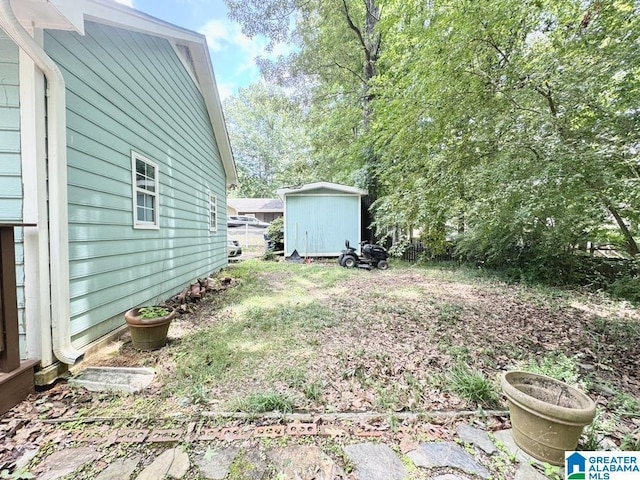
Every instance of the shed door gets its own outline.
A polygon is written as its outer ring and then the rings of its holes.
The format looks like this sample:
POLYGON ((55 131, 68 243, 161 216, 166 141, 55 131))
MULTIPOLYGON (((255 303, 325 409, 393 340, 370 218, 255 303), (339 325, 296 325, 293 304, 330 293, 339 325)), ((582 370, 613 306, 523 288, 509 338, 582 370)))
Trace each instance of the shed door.
POLYGON ((285 222, 286 244, 286 255, 290 256, 296 249, 301 256, 337 256, 344 247, 345 240, 348 239, 352 245, 357 245, 360 239, 360 197, 351 195, 292 195, 287 197, 287 206, 285 222))

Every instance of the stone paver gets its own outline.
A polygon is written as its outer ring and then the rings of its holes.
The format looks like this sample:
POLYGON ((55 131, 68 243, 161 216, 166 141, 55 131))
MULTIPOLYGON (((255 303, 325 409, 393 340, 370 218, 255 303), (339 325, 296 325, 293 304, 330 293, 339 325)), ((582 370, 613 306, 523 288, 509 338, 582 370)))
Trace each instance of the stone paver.
POLYGON ((346 477, 344 471, 327 455, 318 447, 310 445, 299 445, 271 451, 269 455, 273 462, 277 473, 284 476, 283 480, 334 480, 346 477))
POLYGON ((518 468, 515 474, 514 480, 548 480, 548 477, 547 477, 528 464, 526 463, 521 463, 518 468))
POLYGON ((394 452, 387 445, 368 443, 363 443, 346 446, 344 450, 349 459, 355 464, 357 477, 360 480, 403 480, 408 474, 403 464, 394 452))
POLYGON ((97 476, 95 480, 117 480, 130 479, 132 474, 140 461, 141 457, 139 455, 128 459, 122 458, 118 459, 113 462, 97 476))
POLYGON ((485 479, 489 478, 490 474, 486 468, 479 464, 463 449, 453 442, 440 442, 436 443, 423 443, 415 450, 407 454, 417 467, 429 468, 442 467, 448 467, 461 469, 467 473, 477 475, 485 479))
POLYGON ((262 480, 263 477, 268 466, 266 462, 262 457, 258 451, 254 449, 243 450, 236 459, 236 465, 242 476, 237 478, 241 478, 244 480, 262 480))
POLYGON ((474 445, 483 450, 487 454, 491 455, 497 452, 497 448, 488 435, 486 431, 464 424, 459 424, 456 430, 458 437, 463 441, 474 445))
POLYGON ((165 451, 159 456, 147 467, 138 476, 136 480, 157 480, 167 477, 181 479, 188 471, 190 464, 188 454, 177 448, 173 448, 165 451))
MULTIPOLYGON (((277 476, 285 480, 334 480, 348 478, 341 466, 337 464, 319 447, 313 444, 291 445, 283 447, 274 447, 265 452, 264 447, 247 443, 243 445, 229 443, 224 446, 203 446, 199 454, 192 453, 192 458, 180 448, 165 449, 134 480, 156 480, 160 478, 184 479, 190 470, 192 459, 199 470, 200 478, 211 480, 223 480, 230 476, 238 476, 244 480, 262 480, 270 465, 277 476)), ((456 469, 459 473, 452 470, 423 472, 433 480, 472 480, 476 478, 488 479, 491 473, 475 460, 473 456, 454 442, 431 442, 418 444, 413 442, 407 455, 419 469, 456 469)), ((355 469, 353 477, 358 480, 405 480, 409 475, 398 454, 385 443, 360 443, 346 446, 343 451, 355 469)), ((80 448, 70 448, 56 452, 46 458, 32 472, 42 480, 56 480, 71 474, 85 465, 102 457, 106 451, 93 445, 80 448)), ((494 433, 494 442, 518 460, 514 480, 548 480, 537 467, 541 464, 516 446, 510 429, 494 433)), ((101 480, 131 479, 141 460, 140 455, 131 458, 117 458, 95 478, 101 480)), ((456 430, 459 439, 480 449, 489 454, 499 451, 484 430, 463 424, 458 426, 456 430)), ((19 460, 20 464, 26 466, 36 453, 28 451, 19 460)))
POLYGON ((212 450, 208 451, 203 455, 197 458, 194 462, 198 465, 201 475, 208 480, 224 480, 228 473, 231 465, 240 451, 240 448, 231 447, 217 450, 212 450))
POLYGON ((55 480, 68 475, 88 463, 96 460, 103 455, 92 447, 81 447, 79 448, 71 448, 54 452, 44 460, 39 469, 42 472, 36 477, 40 480, 55 480))
POLYGON ((513 438, 511 429, 507 429, 509 430, 504 430, 495 432, 494 436, 497 441, 503 444, 508 453, 512 455, 515 455, 516 459, 522 463, 538 462, 538 461, 520 449, 516 444, 513 438))
MULTIPOLYGON (((543 463, 528 454, 518 447, 513 438, 511 429, 499 431, 494 433, 495 439, 503 444, 508 453, 515 456, 520 464, 516 472, 515 480, 544 480, 548 478, 530 466, 536 464, 544 468, 543 463)), ((559 475, 563 479, 564 472, 564 468, 560 468, 559 475)))
POLYGON ((34 448, 32 449, 27 449, 23 452, 22 456, 17 459, 15 466, 16 472, 26 467, 32 459, 36 457, 39 452, 39 448, 34 448))

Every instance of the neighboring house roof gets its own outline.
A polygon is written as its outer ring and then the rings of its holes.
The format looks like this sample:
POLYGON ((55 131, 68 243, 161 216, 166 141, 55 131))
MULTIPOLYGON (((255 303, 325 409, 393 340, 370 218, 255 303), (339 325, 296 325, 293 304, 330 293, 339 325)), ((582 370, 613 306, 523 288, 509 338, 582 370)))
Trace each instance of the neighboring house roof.
POLYGON ((229 198, 227 201, 228 205, 239 212, 257 212, 272 213, 283 212, 283 203, 281 199, 263 198, 229 198))
POLYGON ((111 0, 13 0, 11 4, 19 21, 28 28, 34 28, 72 30, 84 35, 84 21, 91 21, 131 30, 167 39, 171 44, 203 96, 220 153, 226 176, 228 186, 235 185, 238 181, 237 174, 210 56, 205 36, 160 20, 111 0))
POLYGON ((354 187, 338 184, 327 182, 316 182, 308 184, 296 186, 286 187, 277 190, 277 194, 282 198, 289 194, 297 194, 320 189, 326 189, 333 190, 337 192, 358 195, 363 196, 369 193, 365 190, 354 187))

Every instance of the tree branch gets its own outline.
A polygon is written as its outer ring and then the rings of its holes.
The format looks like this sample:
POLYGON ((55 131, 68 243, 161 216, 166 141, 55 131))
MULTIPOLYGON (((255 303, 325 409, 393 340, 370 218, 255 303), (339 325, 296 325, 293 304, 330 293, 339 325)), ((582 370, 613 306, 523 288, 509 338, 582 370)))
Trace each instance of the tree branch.
POLYGON ((343 69, 347 71, 356 77, 360 82, 364 83, 365 81, 362 76, 349 67, 340 64, 336 61, 334 60, 332 64, 325 65, 325 67, 329 67, 333 65, 337 66, 339 68, 343 69))
POLYGON ((368 62, 370 59, 370 54, 367 48, 366 43, 362 34, 360 30, 353 22, 350 16, 346 0, 342 0, 344 10, 343 12, 348 25, 351 30, 354 31, 362 47, 366 58, 368 62))
POLYGON ((545 98, 549 107, 551 113, 553 117, 557 117, 558 112, 557 107, 553 98, 551 88, 548 82, 546 80, 545 83, 546 91, 539 86, 534 86, 535 91, 541 95, 545 98))

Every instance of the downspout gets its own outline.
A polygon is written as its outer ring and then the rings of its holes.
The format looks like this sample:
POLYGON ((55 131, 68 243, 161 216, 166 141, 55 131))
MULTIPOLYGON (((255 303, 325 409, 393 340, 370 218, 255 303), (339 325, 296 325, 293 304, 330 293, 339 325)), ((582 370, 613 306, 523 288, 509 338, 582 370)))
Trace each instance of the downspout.
MULTIPOLYGON (((47 125, 48 147, 50 251, 50 275, 52 322, 52 337, 54 353, 57 359, 64 363, 73 365, 84 355, 71 345, 69 282, 67 190, 66 123, 65 82, 61 72, 55 63, 29 34, 18 21, 11 7, 10 0, 0 0, 0 24, 6 33, 34 62, 42 71, 47 81, 47 95, 48 118, 47 125)), ((48 228, 40 223, 39 228, 48 228)))

